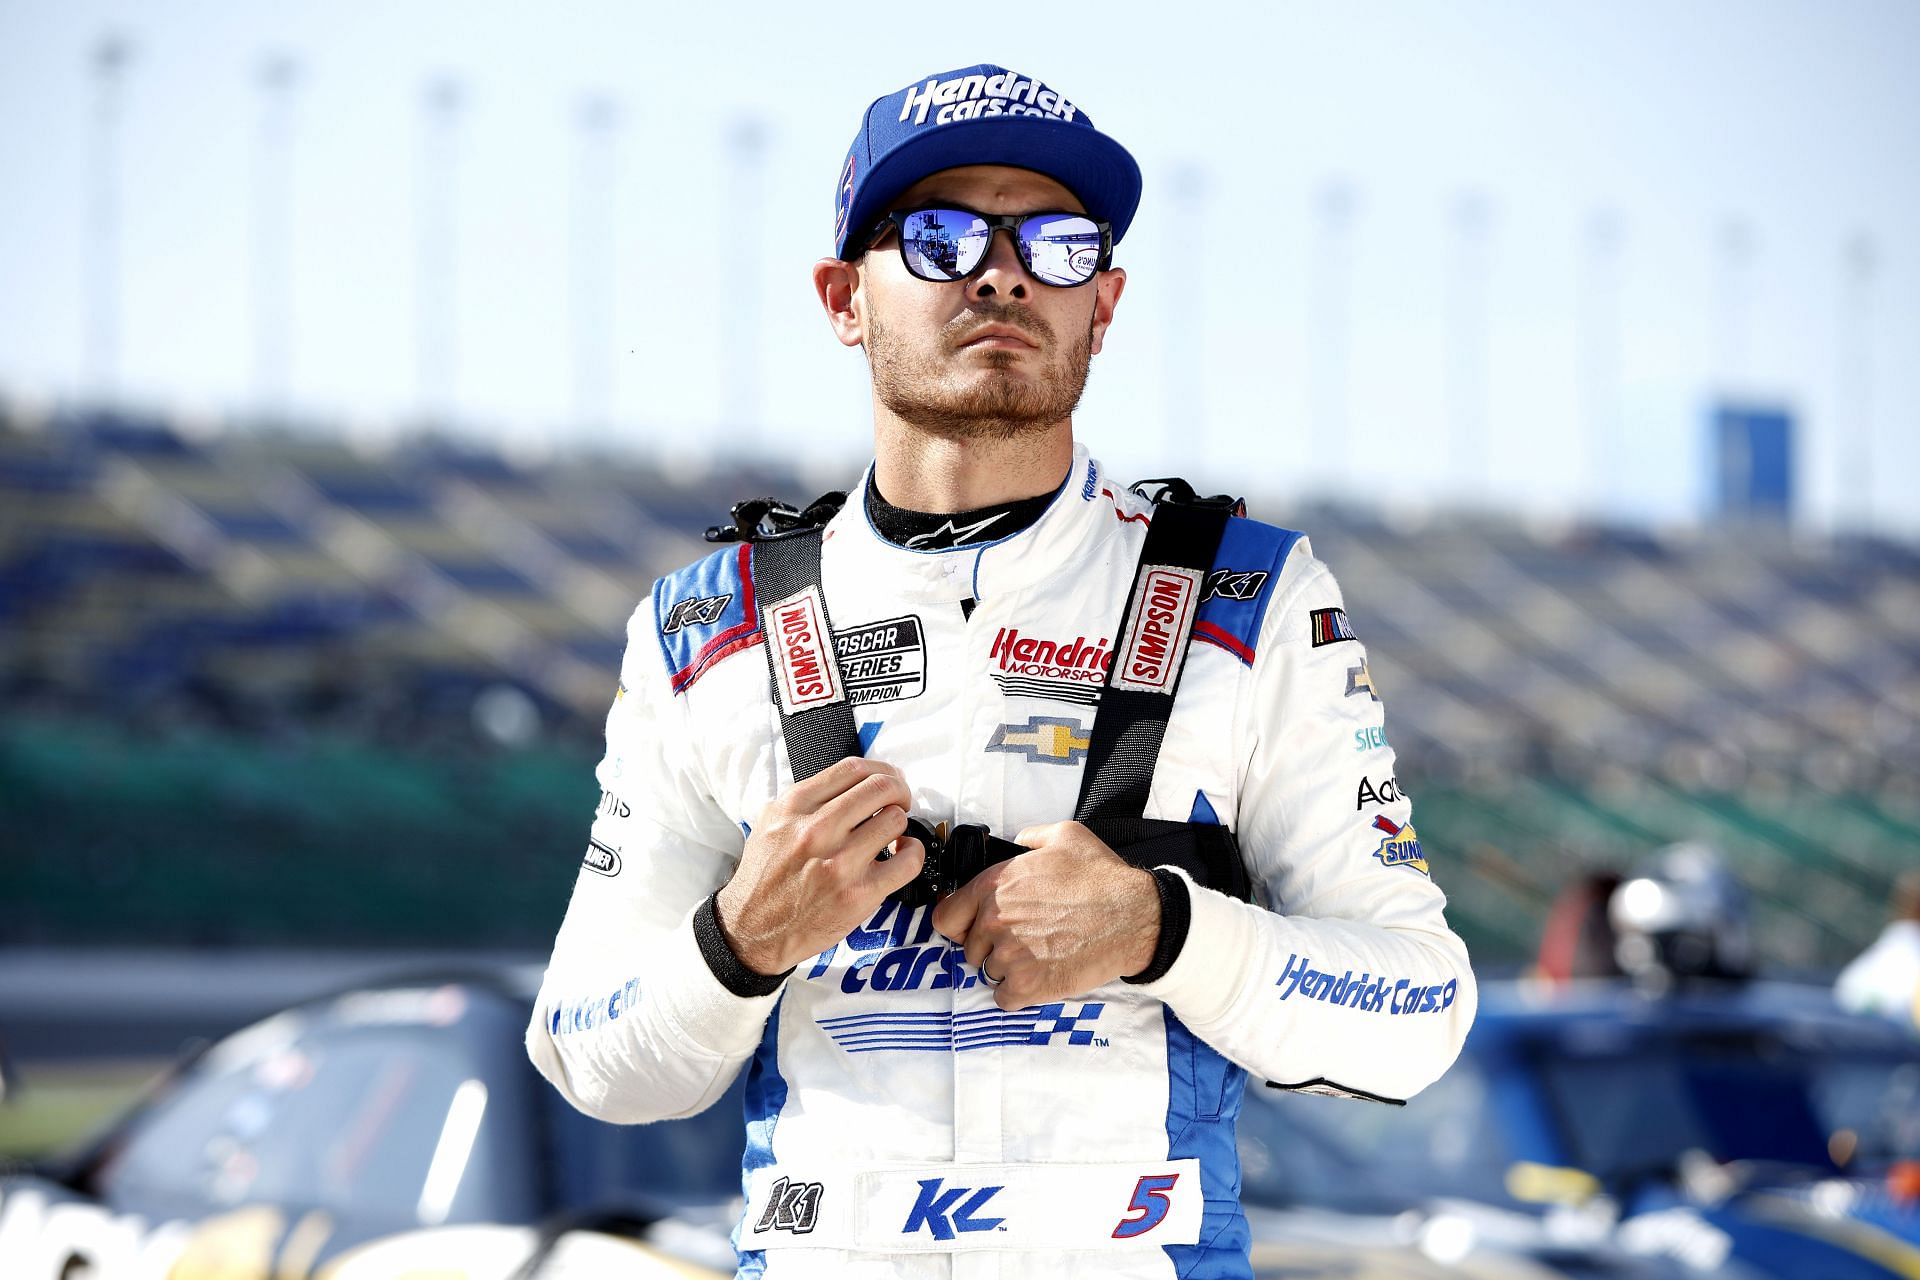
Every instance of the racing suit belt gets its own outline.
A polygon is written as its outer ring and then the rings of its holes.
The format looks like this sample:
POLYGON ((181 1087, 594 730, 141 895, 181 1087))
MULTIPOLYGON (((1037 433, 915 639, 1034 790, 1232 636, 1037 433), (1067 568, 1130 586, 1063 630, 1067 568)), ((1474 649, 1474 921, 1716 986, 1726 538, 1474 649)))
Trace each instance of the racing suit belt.
POLYGON ((1196 1158, 1154 1162, 891 1165, 859 1166, 805 1162, 782 1163, 754 1171, 738 1241, 739 1249, 818 1248, 870 1253, 952 1253, 980 1250, 1084 1250, 1191 1245, 1198 1241, 1203 1209, 1200 1163, 1196 1158))

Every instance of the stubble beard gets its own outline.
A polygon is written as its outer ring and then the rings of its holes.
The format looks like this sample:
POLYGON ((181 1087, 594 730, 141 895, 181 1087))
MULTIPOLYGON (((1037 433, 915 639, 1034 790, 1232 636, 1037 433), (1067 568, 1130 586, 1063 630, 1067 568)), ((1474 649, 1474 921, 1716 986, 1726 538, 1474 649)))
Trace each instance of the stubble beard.
POLYGON ((1014 440, 1070 418, 1082 397, 1090 370, 1092 326, 1070 347, 1061 351, 1042 376, 1022 378, 1006 373, 1022 355, 1010 350, 988 350, 986 377, 945 364, 938 353, 952 350, 949 338, 986 322, 1018 323, 1046 347, 1052 345, 1052 329, 1025 308, 983 306, 954 321, 937 341, 937 352, 914 348, 896 337, 875 313, 870 318, 866 347, 876 393, 882 405, 900 419, 929 434, 956 440, 1014 440))

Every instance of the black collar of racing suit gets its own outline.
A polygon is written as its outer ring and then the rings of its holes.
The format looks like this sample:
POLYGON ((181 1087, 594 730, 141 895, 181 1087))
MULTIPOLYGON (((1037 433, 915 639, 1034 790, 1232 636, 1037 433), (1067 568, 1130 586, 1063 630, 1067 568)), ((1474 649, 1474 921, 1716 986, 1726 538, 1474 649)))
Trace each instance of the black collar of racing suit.
POLYGON ((884 499, 870 470, 864 498, 866 509, 874 528, 888 541, 910 550, 939 551, 997 541, 1030 527, 1043 515, 1064 484, 1042 494, 957 513, 925 513, 895 506, 884 499))

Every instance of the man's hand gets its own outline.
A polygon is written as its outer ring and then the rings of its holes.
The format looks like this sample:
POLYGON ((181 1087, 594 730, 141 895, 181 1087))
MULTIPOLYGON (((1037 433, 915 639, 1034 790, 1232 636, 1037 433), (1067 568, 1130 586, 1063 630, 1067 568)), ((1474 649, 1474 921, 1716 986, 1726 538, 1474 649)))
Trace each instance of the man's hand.
POLYGON ((854 757, 844 759, 795 785, 760 812, 732 879, 719 892, 716 902, 718 923, 734 953, 747 968, 771 977, 843 940, 850 931, 870 918, 885 898, 920 874, 926 853, 920 841, 903 837, 911 797, 898 769, 886 763, 854 757), (893 856, 882 862, 876 856, 891 848, 893 856))
POLYGON ((1015 839, 1031 851, 988 868, 941 902, 934 911, 935 928, 964 947, 967 960, 995 984, 995 1003, 1004 1010, 1084 994, 1110 981, 1142 971, 1152 962, 1160 928, 1159 894, 1151 872, 1130 866, 1079 822, 1064 822, 1026 828, 1015 839))

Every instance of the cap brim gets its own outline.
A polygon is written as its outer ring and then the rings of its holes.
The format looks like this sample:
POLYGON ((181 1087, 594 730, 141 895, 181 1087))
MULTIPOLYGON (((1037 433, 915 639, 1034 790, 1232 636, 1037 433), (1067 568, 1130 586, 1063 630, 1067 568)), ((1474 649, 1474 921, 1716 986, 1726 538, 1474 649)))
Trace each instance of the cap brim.
POLYGON ((1130 153, 1116 141, 1090 128, 1056 120, 1003 116, 957 122, 917 133, 880 157, 861 178, 836 253, 843 258, 855 257, 864 247, 864 237, 903 191, 935 172, 967 165, 1004 165, 1028 169, 1052 177, 1073 192, 1091 216, 1111 222, 1115 244, 1122 239, 1137 209, 1142 187, 1141 171, 1130 153))

